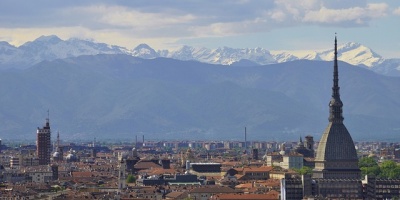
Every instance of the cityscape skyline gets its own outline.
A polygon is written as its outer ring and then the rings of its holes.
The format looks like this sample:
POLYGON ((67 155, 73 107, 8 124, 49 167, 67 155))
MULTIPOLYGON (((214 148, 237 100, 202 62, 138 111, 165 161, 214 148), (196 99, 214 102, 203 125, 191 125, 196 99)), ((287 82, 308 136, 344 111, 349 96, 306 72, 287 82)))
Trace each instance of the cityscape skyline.
POLYGON ((272 1, 228 0, 215 1, 141 0, 136 1, 76 0, 61 2, 46 0, 31 1, 5 0, 0 3, 0 103, 0 181, 0 197, 7 199, 173 199, 177 200, 312 199, 400 199, 400 103, 400 42, 398 38, 400 34, 400 2, 395 0, 363 0, 350 2, 346 0, 276 0, 272 1), (305 50, 316 50, 299 57, 284 51, 278 53, 267 50, 305 50), (160 49, 172 49, 189 44, 177 51, 156 51, 147 45, 160 49), (266 48, 238 49, 249 46, 266 48), (226 46, 234 48, 205 49, 226 46), (346 44, 338 46, 338 39, 346 44))

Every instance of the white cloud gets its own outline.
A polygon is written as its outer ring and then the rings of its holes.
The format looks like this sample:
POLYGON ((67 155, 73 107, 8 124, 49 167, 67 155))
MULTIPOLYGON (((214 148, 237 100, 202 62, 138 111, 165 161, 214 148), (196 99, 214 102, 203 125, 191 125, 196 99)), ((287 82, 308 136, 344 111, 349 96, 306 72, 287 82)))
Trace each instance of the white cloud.
POLYGON ((90 15, 94 21, 95 20, 99 23, 104 23, 105 25, 121 27, 128 28, 137 28, 141 29, 148 28, 155 28, 159 27, 172 26, 182 24, 186 24, 191 22, 196 19, 194 15, 188 14, 182 14, 182 15, 163 12, 158 13, 152 12, 143 12, 126 7, 120 6, 114 6, 99 5, 95 6, 82 7, 74 8, 72 11, 76 13, 87 13, 84 15, 90 15))
POLYGON ((117 45, 129 48, 133 48, 142 43, 148 44, 154 48, 159 49, 168 48, 169 44, 174 42, 178 39, 171 38, 159 37, 143 37, 139 39, 133 36, 128 32, 122 32, 118 30, 105 29, 101 30, 93 30, 83 27, 56 27, 52 28, 11 28, 6 29, 4 28, 0 28, 0 33, 3 35, 7 35, 7 38, 3 37, 2 41, 6 41, 15 46, 19 46, 23 44, 28 41, 32 41, 39 37, 43 35, 56 35, 64 40, 71 38, 89 39, 93 39, 94 41, 107 43, 108 44, 117 45))
POLYGON ((393 14, 398 15, 400 15, 400 7, 399 7, 395 9, 394 8, 393 14))
POLYGON ((333 5, 327 3, 328 1, 309 0, 311 1, 276 1, 277 6, 270 14, 271 18, 282 22, 282 18, 278 18, 275 16, 285 16, 278 13, 286 13, 291 16, 286 16, 287 20, 292 20, 293 22, 304 23, 309 23, 325 25, 334 24, 338 26, 359 25, 364 25, 369 23, 373 19, 385 16, 387 12, 388 5, 384 3, 374 4, 363 4, 362 2, 358 5, 351 7, 345 7, 342 5, 335 5, 339 8, 330 8, 324 5, 326 4, 330 7, 333 5))
MULTIPOLYGON (((0 35, 16 44, 20 44, 28 40, 33 40, 39 36, 55 34, 64 39, 71 37, 95 38, 95 40, 128 47, 144 42, 156 47, 158 42, 163 44, 171 43, 180 39, 203 37, 219 37, 261 32, 265 32, 284 27, 310 25, 328 25, 340 27, 351 27, 369 24, 374 19, 386 16, 389 11, 388 7, 385 3, 373 4, 368 4, 366 0, 349 1, 345 0, 277 0, 273 1, 227 0, 210 1, 209 0, 180 2, 175 0, 165 1, 127 1, 122 3, 117 1, 82 1, 78 4, 72 2, 61 4, 57 3, 45 4, 51 0, 43 0, 41 5, 34 3, 24 12, 14 12, 19 6, 11 2, 0 8, 0 35)), ((400 15, 400 7, 392 13, 400 15)), ((14 0, 24 6, 25 1, 14 0)))

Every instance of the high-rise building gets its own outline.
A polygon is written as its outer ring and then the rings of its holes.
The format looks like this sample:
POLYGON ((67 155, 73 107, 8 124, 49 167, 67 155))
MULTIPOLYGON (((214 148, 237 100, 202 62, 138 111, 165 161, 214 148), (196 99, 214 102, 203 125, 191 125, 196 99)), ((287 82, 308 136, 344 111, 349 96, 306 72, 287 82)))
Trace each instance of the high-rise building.
POLYGON ((315 168, 313 172, 313 178, 336 179, 361 179, 361 174, 358 165, 358 159, 354 143, 348 131, 343 123, 342 108, 343 104, 340 98, 339 88, 339 77, 337 55, 337 40, 335 36, 334 62, 332 96, 329 105, 329 123, 322 136, 317 149, 315 161, 315 168))
POLYGON ((51 131, 49 122, 49 118, 46 118, 46 122, 43 128, 37 128, 37 139, 36 143, 37 147, 37 154, 39 161, 39 165, 46 165, 50 164, 51 150, 51 131))

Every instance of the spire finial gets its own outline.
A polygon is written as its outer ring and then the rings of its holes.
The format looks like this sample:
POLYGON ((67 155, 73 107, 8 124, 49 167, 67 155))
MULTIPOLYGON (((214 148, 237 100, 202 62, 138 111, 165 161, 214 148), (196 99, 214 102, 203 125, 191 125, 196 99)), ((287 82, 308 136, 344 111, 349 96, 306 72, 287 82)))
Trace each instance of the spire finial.
POLYGON ((59 131, 57 131, 57 149, 59 146, 60 142, 59 131))
POLYGON ((49 110, 48 108, 47 113, 46 124, 45 125, 46 127, 50 127, 49 122, 49 110))
POLYGON ((343 105, 341 100, 340 99, 339 88, 340 90, 339 83, 338 63, 337 56, 337 37, 335 32, 334 54, 334 63, 333 78, 332 97, 329 104, 330 110, 329 121, 331 122, 335 122, 342 123, 343 119, 342 114, 342 107, 343 105))

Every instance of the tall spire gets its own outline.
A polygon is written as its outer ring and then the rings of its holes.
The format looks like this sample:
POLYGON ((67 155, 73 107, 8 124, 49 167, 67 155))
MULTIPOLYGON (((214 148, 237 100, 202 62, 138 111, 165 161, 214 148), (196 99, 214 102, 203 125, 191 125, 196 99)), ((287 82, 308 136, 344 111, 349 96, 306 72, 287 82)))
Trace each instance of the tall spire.
POLYGON ((59 143, 60 145, 60 140, 59 131, 57 131, 57 148, 61 147, 60 146, 59 143))
POLYGON ((334 58, 334 66, 333 83, 333 92, 332 97, 340 96, 339 93, 339 83, 338 75, 339 77, 338 70, 337 53, 337 39, 336 35, 335 35, 334 58))
POLYGON ((332 92, 332 97, 329 104, 330 115, 329 116, 329 122, 340 123, 344 122, 343 121, 342 110, 343 104, 340 98, 340 96, 339 89, 340 91, 339 82, 338 64, 337 57, 337 38, 335 34, 334 60, 333 83, 332 92))
POLYGON ((340 98, 339 89, 340 89, 339 84, 337 53, 337 39, 335 35, 335 46, 334 53, 335 55, 334 62, 332 96, 329 105, 329 122, 322 136, 317 149, 315 160, 315 167, 313 171, 313 178, 342 179, 360 179, 361 175, 358 165, 358 159, 354 144, 350 134, 343 123, 342 108, 343 104, 340 98))
POLYGON ((47 113, 46 124, 45 122, 45 127, 49 129, 50 128, 49 119, 49 109, 48 109, 47 113))

